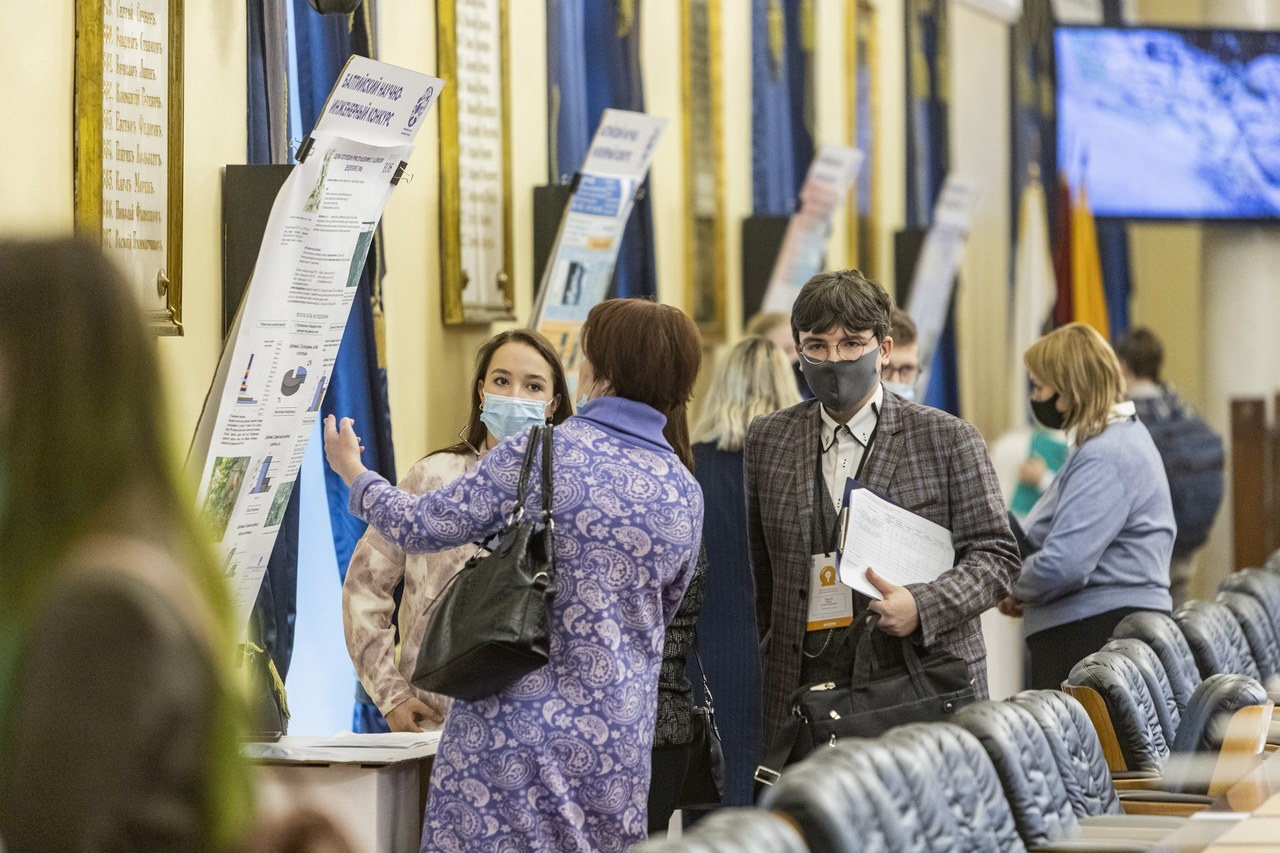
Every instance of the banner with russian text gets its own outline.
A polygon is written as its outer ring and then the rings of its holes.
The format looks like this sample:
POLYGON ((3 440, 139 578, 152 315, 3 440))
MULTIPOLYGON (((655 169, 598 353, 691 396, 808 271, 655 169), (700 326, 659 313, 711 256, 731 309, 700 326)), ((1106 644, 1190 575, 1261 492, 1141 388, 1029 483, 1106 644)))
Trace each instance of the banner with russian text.
POLYGON ((621 240, 635 201, 636 191, 645 179, 667 119, 642 113, 608 109, 603 116, 574 184, 573 192, 543 277, 530 326, 545 335, 557 349, 573 383, 576 379, 576 368, 581 359, 579 333, 590 309, 605 298, 618 255, 621 240))
POLYGON ((443 84, 437 78, 355 56, 342 71, 311 136, 303 143, 297 164, 275 200, 252 277, 223 354, 187 462, 201 472, 197 506, 222 548, 222 562, 240 619, 246 618, 252 607, 329 382, 375 228, 414 148, 412 143, 443 84))
POLYGON ((810 167, 800 194, 800 208, 791 217, 761 308, 765 312, 789 313, 797 295, 806 282, 823 268, 835 210, 845 202, 863 160, 863 153, 856 148, 824 143, 819 148, 810 167))

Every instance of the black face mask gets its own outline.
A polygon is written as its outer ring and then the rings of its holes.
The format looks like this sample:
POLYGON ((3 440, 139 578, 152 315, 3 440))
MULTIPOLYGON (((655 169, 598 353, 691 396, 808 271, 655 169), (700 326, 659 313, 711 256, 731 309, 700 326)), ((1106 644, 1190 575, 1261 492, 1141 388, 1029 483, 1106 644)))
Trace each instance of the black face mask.
POLYGON ((1039 402, 1031 399, 1030 404, 1036 420, 1049 429, 1058 430, 1062 429, 1065 421, 1065 414, 1057 410, 1056 403, 1060 396, 1056 393, 1047 400, 1039 402))
POLYGON ((831 412, 846 412, 872 392, 879 379, 877 360, 879 353, 879 347, 854 360, 827 361, 816 364, 805 362, 803 374, 815 397, 831 412))
POLYGON ((801 363, 797 362, 792 365, 793 373, 797 388, 803 400, 813 399, 813 394, 801 369, 801 363))

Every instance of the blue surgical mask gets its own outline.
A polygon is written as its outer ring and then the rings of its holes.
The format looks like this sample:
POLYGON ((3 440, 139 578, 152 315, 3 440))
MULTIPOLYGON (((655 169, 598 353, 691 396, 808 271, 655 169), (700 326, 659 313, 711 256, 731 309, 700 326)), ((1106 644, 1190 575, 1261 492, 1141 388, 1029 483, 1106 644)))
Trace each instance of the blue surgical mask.
POLYGON ((487 428, 495 440, 499 442, 525 429, 546 422, 546 403, 540 400, 519 398, 485 393, 480 420, 487 428))
POLYGON ((886 390, 896 394, 904 399, 908 401, 915 401, 916 396, 914 383, 906 383, 883 381, 883 386, 886 390))

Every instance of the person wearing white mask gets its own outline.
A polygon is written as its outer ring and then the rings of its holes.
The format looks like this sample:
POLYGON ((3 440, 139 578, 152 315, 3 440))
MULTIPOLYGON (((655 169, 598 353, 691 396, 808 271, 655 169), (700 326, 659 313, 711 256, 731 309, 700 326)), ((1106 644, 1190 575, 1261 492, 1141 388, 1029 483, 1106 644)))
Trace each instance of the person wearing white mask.
MULTIPOLYGON (((343 618, 346 643, 359 680, 384 716, 391 731, 418 731, 441 726, 449 699, 414 688, 410 681, 429 618, 451 580, 478 549, 473 543, 437 553, 407 555, 370 526, 354 551, 343 587, 343 618), (398 619, 394 591, 403 579, 404 585, 398 619), (398 622, 401 649, 396 655, 396 626, 398 622)), ((540 422, 559 424, 573 413, 563 367, 553 347, 541 334, 525 328, 501 332, 482 345, 477 353, 469 422, 459 434, 461 442, 433 453, 416 463, 399 484, 400 489, 419 495, 442 488, 462 476, 498 443, 540 422)))
POLYGON ((882 370, 882 384, 886 390, 895 394, 908 401, 916 401, 916 384, 920 376, 919 349, 916 326, 907 313, 895 304, 891 312, 891 333, 893 344, 887 363, 882 370))

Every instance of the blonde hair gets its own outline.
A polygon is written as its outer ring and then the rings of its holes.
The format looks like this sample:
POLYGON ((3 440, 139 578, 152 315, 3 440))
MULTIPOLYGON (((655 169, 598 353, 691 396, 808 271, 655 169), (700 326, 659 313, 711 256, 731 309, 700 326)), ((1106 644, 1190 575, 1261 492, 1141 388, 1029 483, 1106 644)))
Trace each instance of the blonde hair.
POLYGON ((792 371, 781 349, 770 340, 760 336, 751 336, 744 339, 723 354, 718 361, 694 435, 694 442, 714 442, 718 450, 737 451, 743 447, 748 426, 754 418, 797 404, 801 400, 792 371))
POLYGON ((1081 323, 1071 323, 1046 335, 1029 348, 1024 356, 1024 362, 1029 371, 1041 382, 1058 393, 1067 409, 1063 427, 1075 430, 1075 441, 1079 445, 1102 433, 1106 427, 1111 408, 1124 400, 1124 382, 1118 358, 1109 344, 1094 327, 1081 323))
POLYGON ((791 329, 790 315, 783 312, 761 312, 754 315, 748 322, 745 328, 746 336, 766 336, 777 327, 784 326, 791 329))

